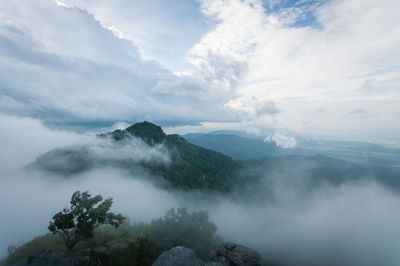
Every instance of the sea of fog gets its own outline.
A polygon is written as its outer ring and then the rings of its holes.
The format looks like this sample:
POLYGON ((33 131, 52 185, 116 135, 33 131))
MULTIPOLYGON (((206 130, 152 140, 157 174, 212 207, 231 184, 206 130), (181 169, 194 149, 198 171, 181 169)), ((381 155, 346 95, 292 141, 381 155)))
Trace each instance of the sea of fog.
MULTIPOLYGON (((290 178, 276 175, 276 182, 271 183, 270 189, 275 195, 274 200, 258 200, 246 201, 196 192, 174 192, 161 189, 146 180, 147 173, 138 173, 135 177, 119 169, 101 168, 66 178, 56 177, 44 172, 21 169, 34 160, 38 156, 54 148, 93 142, 94 137, 89 134, 78 134, 65 131, 50 130, 35 120, 8 116, 1 116, 3 123, 8 125, 0 134, 0 231, 0 254, 7 255, 7 245, 19 245, 47 232, 48 223, 53 215, 67 205, 73 192, 79 190, 114 198, 114 202, 112 210, 126 215, 131 223, 142 221, 147 222, 160 217, 170 208, 185 206, 193 210, 203 209, 209 212, 210 218, 218 227, 217 233, 227 241, 231 241, 254 248, 266 259, 288 265, 400 266, 400 196, 370 181, 364 183, 350 184, 339 186, 326 186, 316 191, 310 192, 296 182, 287 182, 290 178)), ((139 144, 131 148, 133 153, 128 156, 142 156, 150 154, 160 157, 160 150, 154 151, 139 144)))

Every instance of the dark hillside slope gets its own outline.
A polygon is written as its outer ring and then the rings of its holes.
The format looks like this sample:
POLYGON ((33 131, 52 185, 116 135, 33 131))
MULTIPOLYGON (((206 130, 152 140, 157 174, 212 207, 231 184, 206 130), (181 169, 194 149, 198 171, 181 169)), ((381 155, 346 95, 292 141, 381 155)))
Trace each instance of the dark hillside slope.
POLYGON ((228 191, 235 171, 241 168, 240 164, 229 157, 217 152, 207 149, 198 146, 190 143, 180 136, 176 134, 167 135, 162 131, 161 127, 146 121, 135 124, 123 130, 118 130, 108 134, 112 136, 116 141, 121 140, 128 135, 139 137, 144 141, 151 146, 158 144, 163 144, 169 152, 173 163, 169 166, 147 163, 143 165, 152 172, 162 176, 167 179, 171 183, 180 187, 192 188, 207 188, 228 191))

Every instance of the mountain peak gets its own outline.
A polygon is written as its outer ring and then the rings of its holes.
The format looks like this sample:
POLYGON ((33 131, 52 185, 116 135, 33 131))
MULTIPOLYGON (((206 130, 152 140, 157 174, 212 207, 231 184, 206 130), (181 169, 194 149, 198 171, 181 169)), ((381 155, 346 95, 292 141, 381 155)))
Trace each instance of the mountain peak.
POLYGON ((132 135, 139 137, 145 141, 150 144, 159 143, 160 143, 166 138, 166 134, 163 131, 161 127, 152 123, 145 121, 144 122, 136 123, 132 125, 125 129, 128 132, 132 135))

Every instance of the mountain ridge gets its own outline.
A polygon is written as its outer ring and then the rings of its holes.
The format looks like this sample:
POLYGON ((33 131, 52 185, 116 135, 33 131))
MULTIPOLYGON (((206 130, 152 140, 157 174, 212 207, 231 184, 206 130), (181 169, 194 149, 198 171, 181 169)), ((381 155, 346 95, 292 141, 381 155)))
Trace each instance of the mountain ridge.
MULTIPOLYGON (((247 140, 256 145, 248 146, 239 144, 235 146, 234 141, 236 137, 228 138, 224 135, 213 135, 210 139, 217 138, 213 141, 232 153, 216 151, 192 143, 177 134, 165 134, 161 127, 152 123, 146 121, 129 126, 125 129, 99 134, 97 138, 110 141, 115 153, 104 157, 98 156, 88 147, 79 147, 65 148, 52 150, 38 157, 32 166, 51 173, 56 173, 66 176, 81 173, 99 167, 110 166, 119 169, 127 170, 133 176, 143 176, 143 170, 148 174, 143 177, 164 187, 193 190, 209 190, 232 194, 231 192, 242 194, 241 191, 247 191, 249 195, 254 195, 254 190, 266 195, 261 190, 268 191, 268 186, 260 186, 267 180, 272 180, 277 176, 281 176, 291 179, 303 179, 302 183, 310 182, 309 188, 314 188, 324 184, 339 185, 346 182, 353 182, 359 180, 370 181, 374 179, 385 185, 400 190, 399 172, 395 169, 389 168, 373 168, 342 160, 320 155, 285 154, 282 150, 270 143, 265 144, 271 149, 266 151, 264 158, 255 158, 251 160, 235 160, 228 156, 235 152, 249 157, 257 155, 254 151, 260 150, 264 147, 257 147, 258 140, 247 140), (121 148, 126 154, 126 149, 135 149, 135 146, 129 146, 129 142, 132 138, 140 139, 144 145, 157 150, 160 154, 151 160, 136 161, 119 155, 121 148), (165 162, 162 156, 164 152, 168 157, 170 162, 165 162), (222 146, 224 138, 229 145, 222 146)), ((191 135, 196 138, 202 135, 191 135)))
POLYGON ((68 148, 52 150, 38 157, 33 166, 50 172, 63 174, 64 169, 68 174, 68 167, 63 167, 63 165, 70 165, 74 173, 83 172, 89 170, 97 165, 108 165, 127 168, 133 172, 140 167, 152 174, 162 178, 165 186, 169 184, 173 187, 189 189, 208 189, 228 192, 234 182, 232 179, 235 171, 242 168, 241 163, 235 161, 230 157, 216 151, 213 151, 190 143, 180 136, 176 134, 165 134, 161 127, 149 122, 146 121, 134 124, 125 129, 97 135, 100 139, 111 139, 113 143, 118 144, 135 137, 140 139, 151 147, 163 147, 167 150, 171 160, 170 164, 162 163, 155 161, 145 161, 138 163, 127 160, 114 161, 111 159, 101 161, 96 163, 96 158, 90 154, 90 149, 81 148, 75 149, 68 148), (56 163, 54 168, 49 162, 53 161, 57 162, 57 158, 61 161, 65 161, 61 167, 56 163))

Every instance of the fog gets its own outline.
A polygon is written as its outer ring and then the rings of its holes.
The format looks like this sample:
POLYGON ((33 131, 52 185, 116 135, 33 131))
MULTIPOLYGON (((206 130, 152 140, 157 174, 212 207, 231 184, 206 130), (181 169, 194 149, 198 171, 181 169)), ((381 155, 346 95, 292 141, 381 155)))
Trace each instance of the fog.
MULTIPOLYGON (((352 183, 338 186, 326 185, 310 191, 300 185, 298 179, 291 180, 284 172, 276 173, 272 182, 264 182, 268 188, 265 193, 273 193, 274 199, 241 200, 201 193, 181 192, 165 190, 150 183, 146 172, 138 172, 136 176, 115 168, 100 167, 69 178, 56 177, 48 173, 30 170, 22 170, 21 167, 35 160, 37 156, 55 147, 76 146, 84 142, 94 148, 91 136, 62 131, 49 130, 37 121, 4 116, 8 121, 9 128, 1 133, 1 147, 9 147, 1 150, 0 203, 0 242, 1 254, 6 254, 8 244, 20 245, 36 236, 47 232, 48 223, 53 215, 67 205, 73 192, 79 190, 114 198, 112 211, 120 212, 128 217, 130 222, 147 221, 161 217, 169 208, 185 206, 192 210, 204 209, 208 211, 211 219, 218 227, 217 233, 227 240, 254 248, 262 254, 265 259, 287 265, 395 266, 400 264, 400 197, 372 181, 352 183)), ((153 148, 143 146, 143 142, 131 142, 132 154, 128 149, 124 149, 128 156, 144 159, 157 158, 168 158, 167 154, 161 156, 163 149, 159 147, 153 148), (151 157, 141 156, 145 150, 151 157)), ((107 151, 114 148, 105 145, 107 151)))
MULTIPOLYGON (((266 258, 280 262, 284 262, 284 265, 399 265, 400 232, 398 226, 400 219, 400 215, 397 211, 400 206, 399 196, 394 195, 374 184, 365 184, 361 186, 346 186, 335 188, 327 188, 316 195, 303 201, 293 201, 289 203, 286 199, 272 204, 264 203, 252 206, 223 201, 211 211, 213 219, 218 225, 219 233, 227 239, 255 248, 266 258)), ((286 198, 288 194, 283 194, 281 198, 286 198)))
POLYGON ((157 189, 149 183, 126 177, 125 173, 112 169, 104 168, 100 170, 94 170, 71 179, 54 178, 36 173, 19 172, 6 177, 2 176, 0 187, 0 205, 1 219, 0 238, 1 248, 3 253, 9 244, 22 244, 36 236, 47 232, 48 223, 53 215, 69 204, 72 193, 77 190, 84 191, 88 190, 92 195, 100 194, 104 197, 110 197, 114 198, 113 210, 120 212, 129 217, 131 222, 140 221, 147 221, 157 218, 170 208, 178 205, 176 199, 166 192, 157 189))

